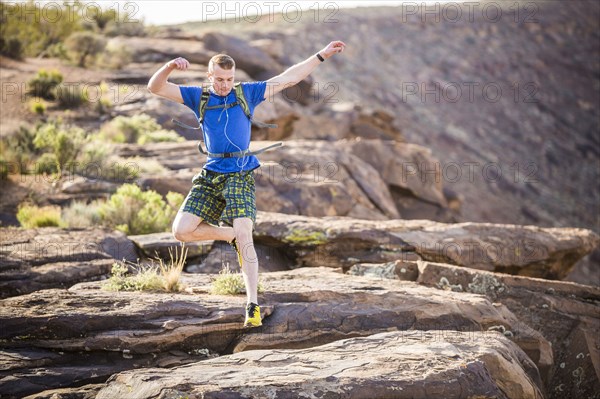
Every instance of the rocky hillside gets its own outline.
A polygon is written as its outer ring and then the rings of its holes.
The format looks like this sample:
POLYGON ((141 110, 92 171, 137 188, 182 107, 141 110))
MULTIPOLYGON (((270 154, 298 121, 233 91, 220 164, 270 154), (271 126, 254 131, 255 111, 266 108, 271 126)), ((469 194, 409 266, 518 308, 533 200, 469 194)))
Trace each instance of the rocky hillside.
POLYGON ((244 295, 215 295, 210 288, 222 266, 236 264, 236 256, 228 244, 216 241, 189 243, 180 292, 108 291, 105 285, 116 260, 169 259, 170 250, 181 247, 170 232, 128 235, 106 228, 15 228, 17 207, 24 201, 68 207, 74 201, 106 200, 123 183, 112 178, 65 173, 59 181, 40 175, 13 175, 1 181, 0 207, 0 398, 147 398, 380 398, 597 398, 600 391, 600 286, 599 161, 598 122, 600 115, 600 43, 598 2, 521 2, 518 15, 511 3, 483 2, 453 23, 453 11, 422 16, 422 10, 398 7, 340 10, 316 22, 313 13, 292 23, 280 16, 257 23, 192 23, 158 29, 149 37, 113 37, 109 43, 128 47, 134 61, 121 71, 84 69, 53 59, 0 60, 2 83, 24 83, 41 68, 59 68, 67 81, 127 88, 102 115, 90 107, 70 110, 50 106, 43 117, 32 115, 22 97, 7 94, 0 111, 2 137, 12 134, 21 123, 60 117, 91 132, 118 115, 150 114, 166 129, 175 129, 189 140, 175 143, 110 144, 110 154, 132 162, 141 171, 132 180, 145 189, 186 194, 203 161, 196 147, 196 132, 175 127, 172 117, 194 125, 194 117, 185 107, 154 97, 144 89, 151 74, 168 60, 181 55, 193 63, 189 71, 173 73, 172 82, 193 85, 203 82, 208 59, 225 50, 237 60, 237 80, 266 80, 335 39, 345 40, 348 50, 320 66, 311 78, 257 109, 255 119, 279 124, 276 129, 253 131, 253 149, 281 140, 285 147, 261 155, 262 168, 256 172, 258 217, 253 236, 260 264, 262 328, 243 329, 244 295), (502 17, 492 20, 493 10, 502 5, 502 17))

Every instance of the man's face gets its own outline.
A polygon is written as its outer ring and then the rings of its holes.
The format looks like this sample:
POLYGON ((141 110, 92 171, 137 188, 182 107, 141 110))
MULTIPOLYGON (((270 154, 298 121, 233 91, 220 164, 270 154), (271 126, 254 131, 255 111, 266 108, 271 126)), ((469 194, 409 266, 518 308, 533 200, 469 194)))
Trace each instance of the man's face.
POLYGON ((217 94, 221 96, 227 96, 232 89, 234 85, 235 68, 229 69, 223 69, 218 65, 215 64, 212 72, 208 72, 208 78, 212 85, 214 90, 217 94))

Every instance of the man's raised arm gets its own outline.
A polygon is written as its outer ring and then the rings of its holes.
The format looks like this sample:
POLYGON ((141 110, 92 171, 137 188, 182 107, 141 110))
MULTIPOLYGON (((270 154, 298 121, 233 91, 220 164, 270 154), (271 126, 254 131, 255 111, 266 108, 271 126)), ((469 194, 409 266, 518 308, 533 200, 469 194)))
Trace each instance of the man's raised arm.
POLYGON ((307 59, 289 68, 284 72, 266 81, 267 87, 265 94, 268 97, 272 97, 277 93, 300 82, 312 73, 313 70, 326 59, 344 50, 346 45, 341 41, 333 41, 320 51, 307 59))
POLYGON ((189 67, 189 62, 185 59, 180 57, 170 61, 157 71, 151 78, 147 86, 148 90, 152 93, 166 98, 179 103, 183 103, 184 102, 178 85, 171 83, 167 81, 169 75, 174 69, 185 70, 189 67))

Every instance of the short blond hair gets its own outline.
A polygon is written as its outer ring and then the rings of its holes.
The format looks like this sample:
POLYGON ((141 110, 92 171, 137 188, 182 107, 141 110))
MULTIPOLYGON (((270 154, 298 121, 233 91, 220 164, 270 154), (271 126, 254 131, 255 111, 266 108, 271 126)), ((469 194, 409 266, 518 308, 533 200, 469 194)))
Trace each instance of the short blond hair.
POLYGON ((224 54, 217 54, 210 59, 208 66, 208 69, 211 73, 214 69, 214 65, 217 65, 223 69, 228 70, 235 68, 235 62, 231 56, 224 54))

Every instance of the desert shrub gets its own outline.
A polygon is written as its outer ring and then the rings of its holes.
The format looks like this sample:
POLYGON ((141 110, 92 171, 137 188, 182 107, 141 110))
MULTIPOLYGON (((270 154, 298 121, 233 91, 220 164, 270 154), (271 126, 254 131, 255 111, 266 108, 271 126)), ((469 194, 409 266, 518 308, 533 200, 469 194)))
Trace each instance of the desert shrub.
POLYGON ((122 162, 130 165, 134 166, 138 174, 160 174, 168 170, 159 162, 153 158, 148 158, 137 156, 133 157, 121 158, 122 162))
POLYGON ((4 158, 1 152, 0 153, 0 184, 3 185, 7 182, 10 171, 10 167, 8 163, 4 158))
POLYGON ((140 114, 129 117, 127 116, 118 116, 103 126, 100 132, 100 137, 104 139, 119 143, 134 143, 143 144, 151 142, 156 142, 173 141, 171 142, 183 141, 183 138, 173 131, 167 131, 163 129, 154 118, 146 114, 140 114))
MULTIPOLYGON (((229 267, 225 266, 213 280, 211 286, 210 293, 217 295, 232 295, 245 294, 246 292, 245 284, 241 273, 231 271, 229 267)), ((264 291, 264 290, 260 281, 257 288, 259 293, 264 291)))
POLYGON ((147 143, 158 142, 181 142, 185 139, 175 131, 171 130, 159 129, 161 130, 143 132, 139 137, 136 143, 142 145, 147 143))
POLYGON ((79 67, 85 67, 90 61, 94 60, 97 55, 104 50, 106 43, 106 39, 99 35, 86 31, 78 31, 80 32, 75 32, 68 37, 65 42, 65 47, 69 56, 72 61, 76 62, 79 67))
POLYGON ((51 100, 55 99, 55 88, 63 82, 63 75, 57 70, 48 71, 44 69, 40 69, 34 77, 28 82, 29 94, 46 99, 51 100))
POLYGON ((44 54, 55 44, 62 42, 75 31, 82 29, 81 22, 83 13, 78 11, 86 5, 82 2, 57 2, 55 7, 40 6, 40 2, 2 2, 0 4, 0 37, 5 38, 1 53, 15 58, 22 56, 36 57, 44 54))
POLYGON ((69 55, 64 43, 63 42, 59 42, 51 45, 46 49, 44 55, 48 58, 57 58, 63 60, 69 60, 69 55))
POLYGON ((85 135, 82 129, 77 127, 66 127, 55 121, 38 126, 33 142, 35 146, 40 149, 45 149, 50 151, 55 156, 59 173, 63 170, 68 163, 75 161, 83 143, 85 135))
POLYGON ((112 291, 155 291, 178 292, 184 288, 180 281, 181 273, 185 264, 187 253, 187 249, 182 247, 181 251, 176 250, 174 254, 170 249, 170 259, 166 261, 161 259, 157 259, 158 265, 153 262, 149 265, 136 264, 125 262, 114 262, 110 278, 104 283, 103 288, 112 291))
POLYGON ((132 61, 132 55, 128 48, 123 45, 116 46, 114 45, 108 45, 98 58, 97 65, 102 68, 110 69, 115 70, 121 70, 132 61))
POLYGON ((97 114, 103 115, 108 114, 110 109, 113 105, 112 101, 108 98, 107 97, 103 97, 94 102, 94 110, 99 113, 97 114))
POLYGON ((103 284, 102 288, 111 291, 158 291, 162 285, 161 279, 157 272, 156 267, 149 265, 131 265, 131 271, 126 262, 114 262, 111 272, 111 277, 103 284))
POLYGON ((99 31, 103 31, 110 22, 118 19, 118 13, 113 9, 109 9, 103 10, 98 7, 90 7, 89 17, 94 21, 99 31))
POLYGON ((29 101, 29 108, 31 112, 37 115, 44 115, 46 111, 47 106, 45 102, 40 98, 36 98, 29 101))
POLYGON ((142 20, 136 20, 134 16, 130 16, 124 14, 122 19, 114 19, 108 23, 104 30, 104 34, 109 37, 122 36, 146 36, 146 28, 142 20))
POLYGON ((169 192, 166 197, 167 201, 163 200, 162 196, 153 190, 143 191, 136 184, 124 184, 112 195, 108 201, 100 206, 100 214, 104 223, 127 234, 145 234, 158 232, 169 231, 173 219, 183 200, 183 196, 181 194, 169 192))
POLYGON ((160 173, 166 170, 159 162, 154 159, 136 157, 126 158, 122 158, 112 154, 110 146, 106 143, 95 139, 91 139, 85 144, 77 161, 77 168, 75 171, 79 174, 91 178, 99 178, 105 180, 124 183, 133 181, 139 177, 141 173, 160 173))
POLYGON ((62 84, 57 86, 54 90, 54 95, 58 102, 59 106, 65 109, 71 109, 79 107, 84 104, 88 103, 88 98, 87 94, 82 85, 78 84, 62 84))
POLYGON ((16 37, 10 37, 6 39, 4 37, 0 37, 0 53, 10 58, 18 60, 22 59, 24 51, 23 45, 20 39, 16 37))
POLYGON ((55 155, 52 153, 44 153, 35 161, 34 172, 36 174, 54 174, 59 172, 59 165, 55 155))
POLYGON ((19 207, 16 217, 23 228, 31 228, 55 226, 61 226, 62 224, 60 207, 56 206, 49 206, 39 207, 34 205, 24 204, 19 207))
POLYGON ((107 180, 118 182, 131 182, 139 177, 139 169, 136 164, 117 157, 111 157, 108 161, 108 168, 104 171, 109 173, 104 175, 107 180))
POLYGON ((88 204, 81 201, 73 201, 70 205, 62 209, 61 218, 65 226, 72 228, 82 228, 98 226, 101 222, 101 218, 99 210, 99 204, 96 200, 88 204))
POLYGON ((93 107, 95 111, 102 115, 109 113, 110 109, 113 105, 110 89, 108 85, 105 81, 102 81, 98 87, 100 89, 94 93, 88 93, 88 102, 93 103, 93 107))
POLYGON ((11 173, 25 174, 29 172, 31 163, 40 155, 42 151, 34 145, 34 141, 36 134, 36 129, 20 126, 18 130, 4 137, 0 138, 0 149, 9 171, 11 173))

